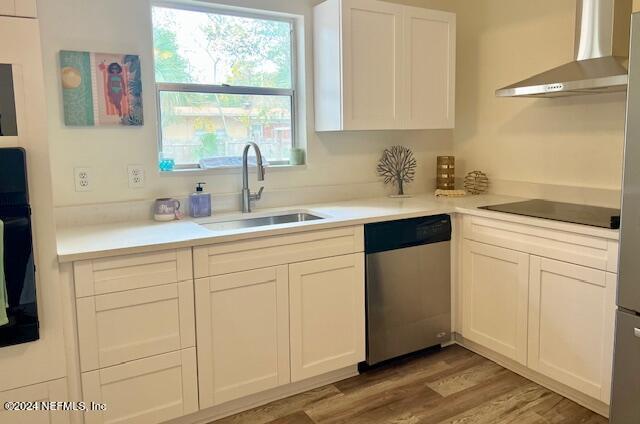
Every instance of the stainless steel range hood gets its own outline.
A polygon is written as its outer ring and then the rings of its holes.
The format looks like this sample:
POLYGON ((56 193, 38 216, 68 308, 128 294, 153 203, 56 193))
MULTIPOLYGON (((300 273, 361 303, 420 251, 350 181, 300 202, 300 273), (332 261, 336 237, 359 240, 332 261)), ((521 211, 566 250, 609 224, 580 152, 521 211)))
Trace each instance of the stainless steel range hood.
POLYGON ((628 80, 628 62, 630 30, 630 21, 633 0, 577 0, 576 34, 575 45, 575 60, 571 62, 496 91, 497 97, 559 97, 607 92, 626 91, 628 80))

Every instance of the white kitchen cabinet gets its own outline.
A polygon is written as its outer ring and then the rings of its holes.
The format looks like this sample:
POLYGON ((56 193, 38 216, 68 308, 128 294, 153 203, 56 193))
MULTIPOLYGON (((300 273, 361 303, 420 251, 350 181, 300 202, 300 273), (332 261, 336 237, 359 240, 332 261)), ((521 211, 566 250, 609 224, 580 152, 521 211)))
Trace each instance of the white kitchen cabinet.
POLYGON ((198 247, 193 249, 193 267, 195 279, 275 266, 327 257, 339 256, 364 251, 364 226, 355 226, 354 227, 334 228, 314 231, 310 231, 243 240, 198 247))
POLYGON ((403 92, 407 96, 404 100, 405 111, 403 128, 412 129, 454 128, 455 118, 456 21, 454 14, 445 12, 414 7, 405 7, 404 22, 405 62, 403 80, 405 84, 403 92))
POLYGON ((198 411, 196 352, 194 348, 156 356, 82 374, 82 388, 84 401, 106 404, 106 410, 85 412, 85 424, 154 424, 163 422, 198 411))
POLYGON ((0 15, 21 17, 36 18, 36 0, 0 0, 0 15))
POLYGON ((15 0, 0 0, 0 15, 11 16, 15 16, 15 0))
POLYGON ((543 381, 550 381, 561 394, 594 405, 595 410, 602 411, 610 401, 610 390, 612 370, 615 311, 615 299, 618 244, 614 239, 574 233, 562 228, 553 229, 483 217, 465 216, 461 258, 462 330, 464 339, 524 365, 543 381))
POLYGON ((528 365, 531 369, 604 402, 609 403, 612 366, 612 353, 615 313, 615 296, 616 276, 603 271, 543 258, 532 256, 530 277, 529 342, 528 365))
POLYGON ((347 255, 292 264, 289 267, 289 290, 291 345, 291 380, 295 382, 353 365, 365 360, 365 318, 364 253, 347 255))
POLYGON ((68 411, 9 411, 1 406, 6 402, 49 402, 68 401, 66 378, 20 388, 8 391, 0 392, 0 423, 5 424, 66 424, 70 423, 70 417, 68 411))
POLYGON ((374 0, 328 0, 314 8, 315 99, 316 131, 453 128, 455 100, 455 14, 411 7, 374 0))
POLYGON ((196 303, 200 407, 206 408, 282 385, 290 383, 289 360, 289 317, 287 265, 229 274, 196 280, 196 303))
POLYGON ((88 371, 142 358, 195 346, 195 333, 193 287, 193 281, 171 284, 77 299, 78 335, 82 371, 88 371))
POLYGON ((393 129, 402 127, 399 101, 401 97, 402 81, 402 32, 403 7, 397 4, 368 0, 348 0, 343 3, 342 57, 343 69, 343 117, 345 129, 393 129))
POLYGON ((524 253, 472 241, 464 239, 463 246, 462 280, 463 314, 463 337, 473 341, 522 364, 527 363, 527 321, 529 269, 529 255, 524 253))
POLYGON ((174 283, 193 279, 193 272, 192 253, 190 248, 181 249, 111 257, 74 262, 74 278, 76 297, 84 297, 119 292, 174 283))

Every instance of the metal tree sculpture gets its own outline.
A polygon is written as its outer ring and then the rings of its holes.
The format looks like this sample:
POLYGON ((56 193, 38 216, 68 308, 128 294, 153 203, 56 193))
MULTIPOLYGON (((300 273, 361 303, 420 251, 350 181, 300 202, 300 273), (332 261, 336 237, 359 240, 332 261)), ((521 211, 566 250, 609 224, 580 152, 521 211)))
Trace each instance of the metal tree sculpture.
POLYGON ((379 176, 384 177, 385 184, 392 183, 398 187, 398 195, 404 195, 404 184, 414 181, 417 163, 412 152, 409 148, 402 146, 394 146, 389 149, 385 149, 377 167, 377 172, 379 176))

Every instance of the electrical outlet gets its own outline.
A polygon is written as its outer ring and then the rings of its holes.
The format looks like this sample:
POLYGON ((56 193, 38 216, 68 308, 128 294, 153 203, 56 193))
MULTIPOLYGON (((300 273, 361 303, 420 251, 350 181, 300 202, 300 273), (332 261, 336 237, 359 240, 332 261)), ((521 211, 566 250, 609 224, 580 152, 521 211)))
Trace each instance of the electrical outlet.
POLYGON ((74 168, 75 188, 76 192, 84 192, 91 191, 92 188, 90 174, 90 168, 74 168))
POLYGON ((144 187, 145 181, 145 173, 144 168, 140 165, 129 165, 127 169, 128 169, 128 173, 129 187, 132 188, 139 188, 144 187))

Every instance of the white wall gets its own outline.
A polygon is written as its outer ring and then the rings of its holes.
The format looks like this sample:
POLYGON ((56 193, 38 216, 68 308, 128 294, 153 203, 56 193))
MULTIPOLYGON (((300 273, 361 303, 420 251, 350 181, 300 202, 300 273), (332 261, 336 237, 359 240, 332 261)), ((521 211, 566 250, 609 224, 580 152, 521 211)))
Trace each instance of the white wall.
MULTIPOLYGON (((488 173, 495 189, 528 196, 559 197, 569 196, 572 200, 616 204, 620 184, 624 127, 625 95, 616 94, 556 99, 499 99, 494 96, 495 89, 569 61, 573 55, 575 0, 395 0, 402 3, 454 11, 458 16, 457 119, 455 131, 373 132, 317 134, 313 131, 312 84, 311 6, 321 0, 219 0, 232 5, 266 9, 303 15, 307 23, 306 64, 309 167, 302 170, 268 173, 265 199, 275 199, 275 192, 329 185, 361 184, 370 188, 381 184, 375 174, 375 164, 383 148, 395 144, 406 144, 414 149, 419 161, 418 180, 412 191, 426 191, 432 189, 435 155, 455 153, 458 158, 458 177, 470 170, 481 169, 488 173), (596 190, 581 190, 582 197, 571 196, 571 187, 585 187, 596 190), (600 192, 607 194, 596 202, 589 197, 600 192), (562 187, 562 190, 538 190, 539 187, 562 187)), ((149 0, 60 0, 54 1, 39 0, 39 11, 42 21, 47 102, 49 107, 49 131, 52 153, 55 202, 57 206, 77 205, 128 200, 143 200, 165 195, 180 196, 190 192, 195 182, 205 180, 213 193, 238 193, 240 188, 240 175, 190 175, 160 176, 156 169, 156 114, 154 98, 149 0), (144 76, 145 127, 140 128, 108 128, 76 129, 63 126, 57 57, 61 48, 141 54, 144 76), (75 193, 72 169, 77 166, 91 167, 94 190, 88 193, 75 193), (143 164, 148 172, 145 189, 132 190, 127 187, 126 164, 143 164)), ((635 0, 636 10, 640 10, 640 0, 635 0)))
MULTIPOLYGON (((148 0, 39 0, 38 7, 41 21, 46 90, 49 112, 49 135, 52 153, 53 179, 56 206, 62 206, 131 200, 149 199, 160 196, 179 196, 191 192, 196 181, 207 181, 209 190, 215 193, 239 193, 241 186, 240 175, 190 175, 160 176, 156 170, 157 142, 152 60, 152 34, 150 22, 150 5, 148 0), (68 128, 64 126, 58 66, 58 52, 63 49, 140 54, 142 63, 144 83, 143 92, 145 125, 141 128, 68 128), (143 164, 147 172, 146 188, 133 190, 128 188, 126 169, 128 164, 143 164), (91 167, 93 191, 80 193, 74 191, 73 167, 91 167)), ((410 190, 423 192, 432 189, 436 155, 452 153, 452 131, 366 132, 335 134, 317 134, 313 131, 311 9, 319 0, 222 0, 218 3, 286 12, 304 16, 306 25, 307 137, 309 163, 307 169, 267 173, 265 197, 269 196, 269 191, 313 186, 376 183, 375 166, 383 148, 395 144, 404 144, 414 149, 419 163, 417 181, 410 190)), ((404 0, 399 2, 451 10, 451 2, 446 0, 404 0)))
MULTIPOLYGON (((512 1, 498 0, 467 1, 458 11, 458 78, 457 127, 455 133, 456 154, 463 159, 466 170, 480 169, 486 171, 494 182, 505 187, 513 186, 521 189, 522 185, 505 182, 529 182, 551 185, 589 187, 614 192, 620 189, 624 138, 625 97, 623 93, 553 99, 495 98, 494 90, 573 60, 575 0, 512 1)), ((586 196, 581 201, 594 202, 586 196)), ((615 203, 615 196, 609 196, 610 201, 615 203)))

